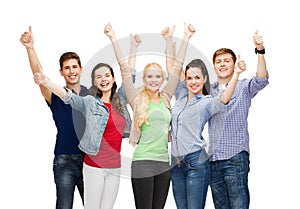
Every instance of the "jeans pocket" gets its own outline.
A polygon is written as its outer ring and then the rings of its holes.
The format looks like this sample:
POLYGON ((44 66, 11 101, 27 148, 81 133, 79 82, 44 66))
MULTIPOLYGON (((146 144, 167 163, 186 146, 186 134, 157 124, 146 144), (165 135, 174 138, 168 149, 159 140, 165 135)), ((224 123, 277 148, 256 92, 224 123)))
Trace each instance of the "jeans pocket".
POLYGON ((193 161, 187 162, 187 166, 191 169, 198 170, 204 169, 205 167, 205 163, 207 162, 202 162, 202 161, 198 159, 199 160, 195 160, 193 161))
POLYGON ((71 160, 70 156, 66 155, 58 155, 56 156, 55 156, 53 165, 55 166, 53 167, 57 167, 62 168, 67 166, 71 160))
POLYGON ((237 154, 228 160, 228 164, 231 165, 240 167, 240 169, 247 168, 249 164, 249 155, 246 151, 242 151, 244 152, 241 152, 237 154))

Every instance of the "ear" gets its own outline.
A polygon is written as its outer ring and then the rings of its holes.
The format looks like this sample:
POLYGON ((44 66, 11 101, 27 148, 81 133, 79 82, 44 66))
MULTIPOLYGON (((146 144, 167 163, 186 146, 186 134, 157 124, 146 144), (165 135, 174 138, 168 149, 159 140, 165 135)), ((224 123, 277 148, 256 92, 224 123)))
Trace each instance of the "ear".
POLYGON ((207 80, 207 76, 204 76, 204 82, 205 84, 207 80))

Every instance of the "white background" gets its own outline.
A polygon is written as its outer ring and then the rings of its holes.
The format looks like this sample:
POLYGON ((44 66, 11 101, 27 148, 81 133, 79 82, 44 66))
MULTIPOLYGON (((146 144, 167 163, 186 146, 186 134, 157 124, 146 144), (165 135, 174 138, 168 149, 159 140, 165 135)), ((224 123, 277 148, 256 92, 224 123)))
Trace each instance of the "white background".
MULTIPOLYGON (((124 37, 132 33, 159 33, 166 26, 176 25, 174 36, 183 37, 183 22, 192 23, 198 30, 189 43, 199 48, 210 60, 214 51, 221 47, 231 48, 247 62, 247 71, 241 77, 252 77, 256 70, 256 59, 252 36, 257 28, 263 36, 268 70, 270 77, 270 84, 254 98, 250 111, 249 122, 251 153, 251 170, 249 176, 249 184, 251 196, 251 209, 270 208, 299 208, 299 166, 298 145, 299 135, 296 131, 299 126, 299 101, 297 93, 299 74, 299 11, 295 0, 265 2, 260 0, 240 1, 236 0, 194 1, 116 1, 89 1, 69 0, 57 1, 12 0, 0 2, 1 71, 0 82, 2 91, 1 100, 1 171, 0 176, 1 208, 55 208, 55 185, 53 180, 52 163, 56 132, 50 111, 33 81, 25 48, 19 41, 20 35, 32 25, 35 39, 35 47, 45 72, 54 82, 64 86, 64 81, 58 71, 59 67, 58 58, 65 51, 75 51, 80 55, 83 65, 102 47, 110 43, 102 30, 108 21, 115 27, 118 37, 124 37)), ((122 178, 119 192, 114 209, 134 208, 132 189, 129 178, 122 178)), ((165 209, 175 208, 171 188, 165 209)), ((74 209, 81 208, 80 199, 76 191, 74 209)), ((207 199, 207 208, 213 208, 210 190, 207 199)), ((125 141, 122 152, 134 151, 125 141)), ((141 62, 137 65, 144 66, 145 62, 141 62)))

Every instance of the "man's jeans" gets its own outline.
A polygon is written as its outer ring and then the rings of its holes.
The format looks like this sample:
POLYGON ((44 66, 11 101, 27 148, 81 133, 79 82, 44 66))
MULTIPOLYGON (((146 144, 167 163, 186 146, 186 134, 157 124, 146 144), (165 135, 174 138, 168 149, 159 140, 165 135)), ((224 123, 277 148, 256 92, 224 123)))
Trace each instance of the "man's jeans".
POLYGON ((179 164, 175 164, 176 158, 172 157, 172 165, 174 165, 171 170, 172 174, 172 185, 174 198, 176 203, 177 209, 203 209, 205 205, 209 181, 209 163, 205 151, 198 151, 193 153, 188 154, 179 164))
POLYGON ((56 204, 56 209, 72 209, 73 205, 74 192, 76 185, 83 202, 83 177, 82 173, 83 163, 83 155, 79 155, 55 155, 53 162, 53 166, 54 178, 56 186, 56 197, 57 195, 56 204))
POLYGON ((210 183, 215 209, 248 209, 250 200, 249 194, 248 183, 249 164, 250 164, 248 152, 243 151, 238 154, 227 160, 222 160, 218 161, 210 162, 211 174, 211 179, 210 183))

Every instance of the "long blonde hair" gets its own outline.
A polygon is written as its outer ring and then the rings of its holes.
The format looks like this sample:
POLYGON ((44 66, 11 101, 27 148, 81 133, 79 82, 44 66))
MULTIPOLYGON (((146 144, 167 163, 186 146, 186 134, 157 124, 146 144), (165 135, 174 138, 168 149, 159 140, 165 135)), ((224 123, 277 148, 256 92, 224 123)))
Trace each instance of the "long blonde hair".
MULTIPOLYGON (((135 106, 136 104, 135 111, 135 112, 133 116, 134 120, 134 125, 135 123, 136 128, 140 130, 144 122, 146 125, 150 125, 148 118, 149 116, 147 111, 149 108, 150 97, 147 92, 145 86, 138 94, 136 98, 134 99, 136 99, 135 106)), ((157 63, 152 62, 152 63, 147 64, 144 68, 143 73, 143 79, 144 79, 148 70, 152 68, 160 69, 163 77, 163 79, 165 79, 165 75, 161 66, 157 63)))

